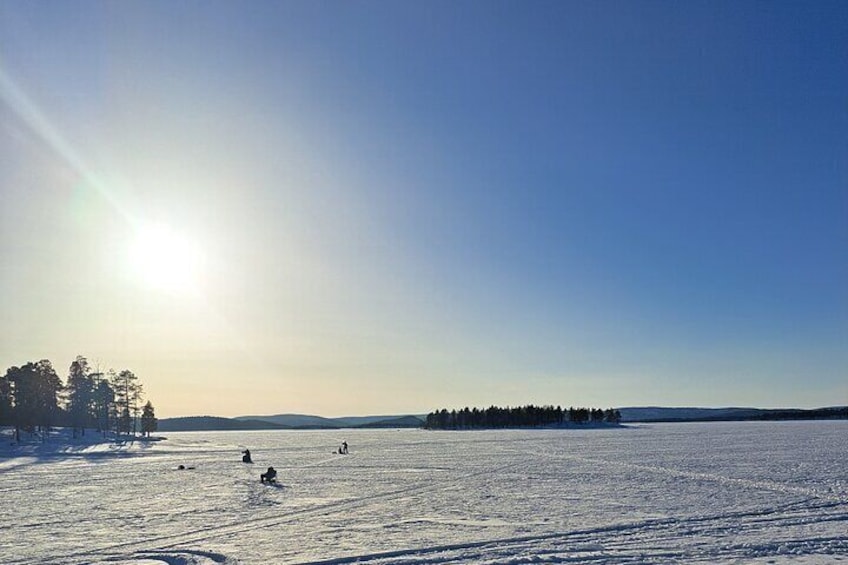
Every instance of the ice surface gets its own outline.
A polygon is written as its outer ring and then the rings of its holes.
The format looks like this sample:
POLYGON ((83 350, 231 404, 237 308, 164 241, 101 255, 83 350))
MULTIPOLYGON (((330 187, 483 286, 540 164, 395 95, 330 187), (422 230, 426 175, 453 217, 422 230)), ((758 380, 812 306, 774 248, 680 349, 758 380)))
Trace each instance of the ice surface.
POLYGON ((166 441, 121 446, 105 445, 67 449, 10 447, 6 436, 0 451, 0 563, 195 564, 230 563, 367 563, 376 565, 410 563, 710 563, 781 564, 848 563, 848 421, 639 425, 619 429, 443 432, 416 430, 278 431, 169 433, 166 441), (259 474, 271 464, 279 471, 280 486, 260 485, 259 474), (332 453, 343 439, 349 442, 352 454, 343 456, 332 453), (249 446, 255 464, 242 464, 240 450, 249 446), (196 469, 177 470, 180 464, 196 469))

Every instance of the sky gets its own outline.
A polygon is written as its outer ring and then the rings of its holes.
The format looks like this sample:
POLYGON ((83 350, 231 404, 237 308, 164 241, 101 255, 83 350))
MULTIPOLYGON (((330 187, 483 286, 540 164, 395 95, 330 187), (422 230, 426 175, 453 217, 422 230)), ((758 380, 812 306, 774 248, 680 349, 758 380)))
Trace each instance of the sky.
POLYGON ((1 2, 0 15, 0 361, 4 368, 47 357, 63 378, 76 355, 85 355, 95 367, 133 370, 160 417, 293 413, 341 415, 424 413, 443 407, 503 405, 817 407, 848 404, 848 2, 658 1, 308 1, 190 2, 1 2))

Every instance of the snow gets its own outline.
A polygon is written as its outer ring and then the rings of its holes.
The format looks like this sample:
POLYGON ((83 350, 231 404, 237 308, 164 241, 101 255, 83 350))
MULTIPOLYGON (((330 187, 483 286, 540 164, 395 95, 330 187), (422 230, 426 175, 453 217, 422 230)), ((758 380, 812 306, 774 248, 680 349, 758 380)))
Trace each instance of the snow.
POLYGON ((194 432, 168 433, 166 441, 125 444, 55 444, 11 446, 8 434, 0 447, 0 563, 83 563, 137 565, 240 563, 366 563, 374 565, 417 563, 592 563, 711 563, 799 565, 848 562, 848 421, 657 424, 593 430, 472 431, 374 430, 194 432), (258 476, 271 464, 277 469, 280 486, 261 485, 258 476), (343 439, 350 443, 350 456, 332 454, 343 439), (249 446, 255 464, 242 464, 240 450, 249 446), (180 464, 196 469, 177 470, 180 464))

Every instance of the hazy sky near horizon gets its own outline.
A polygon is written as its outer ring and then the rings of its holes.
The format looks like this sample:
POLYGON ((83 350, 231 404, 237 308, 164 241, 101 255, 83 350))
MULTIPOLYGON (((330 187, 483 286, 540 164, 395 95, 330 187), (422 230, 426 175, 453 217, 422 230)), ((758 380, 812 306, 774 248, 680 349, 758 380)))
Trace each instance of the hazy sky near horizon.
POLYGON ((823 406, 848 403, 848 2, 598 1, 570 2, 144 2, 0 2, 0 362, 4 368, 48 357, 63 376, 78 353, 104 368, 133 369, 161 417, 183 415, 420 413, 436 408, 535 402, 571 405, 823 406))

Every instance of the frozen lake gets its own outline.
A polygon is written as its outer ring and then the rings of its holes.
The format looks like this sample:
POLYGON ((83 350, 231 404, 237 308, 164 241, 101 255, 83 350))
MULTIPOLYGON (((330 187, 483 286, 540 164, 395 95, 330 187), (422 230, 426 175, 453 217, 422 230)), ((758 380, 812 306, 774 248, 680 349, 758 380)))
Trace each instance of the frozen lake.
POLYGON ((45 448, 0 451, 0 563, 143 563, 147 565, 209 563, 601 563, 848 563, 848 421, 636 425, 622 429, 434 432, 419 430, 360 430, 167 433, 167 440, 145 445, 80 447, 60 454, 45 448), (258 474, 271 464, 278 470, 281 487, 262 486, 258 474), (342 439, 350 443, 350 456, 332 454, 342 439), (255 464, 239 461, 241 446, 250 447, 255 464), (176 471, 180 463, 196 469, 176 471))

